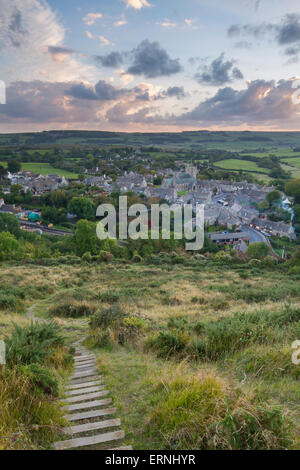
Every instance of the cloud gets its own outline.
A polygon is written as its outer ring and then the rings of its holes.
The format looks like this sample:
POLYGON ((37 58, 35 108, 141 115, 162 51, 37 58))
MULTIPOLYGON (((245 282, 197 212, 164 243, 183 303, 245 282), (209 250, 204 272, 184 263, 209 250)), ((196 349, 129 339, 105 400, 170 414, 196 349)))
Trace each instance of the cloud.
POLYGON ((200 83, 206 85, 219 86, 237 80, 243 79, 243 75, 241 71, 236 67, 234 67, 234 61, 230 60, 224 61, 224 52, 216 59, 212 61, 210 65, 203 67, 203 72, 195 74, 195 79, 200 83))
POLYGON ((127 8, 131 7, 135 9, 135 10, 139 10, 143 8, 144 7, 150 7, 153 5, 151 4, 150 4, 148 0, 123 0, 126 4, 127 8))
POLYGON ((275 28, 274 24, 266 23, 265 22, 257 25, 252 25, 248 24, 244 25, 240 25, 236 24, 231 26, 228 30, 227 33, 229 37, 234 37, 245 36, 249 35, 254 37, 257 39, 259 39, 270 33, 274 32, 275 28))
POLYGON ((246 49, 250 50, 252 48, 252 44, 251 43, 247 41, 242 40, 237 42, 234 45, 235 48, 246 49))
POLYGON ((120 67, 123 63, 123 56, 121 53, 117 52, 113 52, 105 56, 95 56, 95 60, 99 63, 104 67, 116 68, 120 67))
POLYGON ((101 47, 102 46, 110 46, 115 45, 112 42, 103 36, 97 36, 98 40, 99 39, 101 47))
POLYGON ((172 22, 168 19, 167 18, 160 22, 155 23, 158 25, 159 25, 164 28, 173 28, 177 26, 177 23, 173 22, 172 22))
POLYGON ((116 27, 120 27, 126 25, 127 23, 127 21, 124 15, 122 15, 120 20, 119 20, 115 22, 114 21, 114 26, 116 27))
POLYGON ((227 32, 229 37, 251 36, 256 39, 260 39, 268 35, 280 46, 291 46, 285 49, 284 54, 292 57, 297 58, 298 54, 298 46, 300 46, 300 14, 296 13, 285 14, 279 23, 269 23, 265 22, 255 25, 248 24, 242 25, 235 24, 230 27, 227 32))
MULTIPOLYGON (((147 100, 142 100, 140 95, 150 90, 151 85, 142 84, 132 89, 125 89, 114 87, 101 79, 95 86, 88 83, 70 82, 44 82, 38 81, 12 83, 7 89, 7 104, 0 107, 0 118, 1 128, 11 132, 20 129, 49 129, 54 128, 61 129, 78 127, 84 129, 109 129, 112 123, 122 122, 123 129, 130 123, 145 120, 148 111, 142 111, 147 100)), ((149 96, 149 101, 154 98, 149 96)))
POLYGON ((65 91, 65 95, 71 96, 78 99, 90 100, 103 101, 112 101, 118 99, 122 95, 127 94, 127 90, 123 89, 118 89, 101 79, 95 86, 87 85, 82 83, 73 85, 71 88, 65 91))
POLYGON ((187 96, 188 96, 184 89, 184 87, 174 86, 172 87, 170 87, 166 90, 162 91, 157 95, 154 98, 155 100, 168 98, 172 98, 176 97, 179 100, 187 96))
POLYGON ((254 125, 274 125, 275 122, 281 128, 284 122, 287 125, 298 122, 299 105, 295 106, 292 101, 291 96, 293 91, 291 87, 291 81, 285 80, 281 80, 277 82, 261 80, 256 80, 248 83, 247 88, 239 91, 229 87, 219 89, 213 97, 204 101, 191 111, 182 115, 179 119, 202 122, 211 122, 226 125, 230 121, 231 125, 239 125, 243 124, 254 125))
POLYGON ((83 20, 86 25, 90 26, 96 23, 97 20, 102 18, 103 16, 103 14, 101 13, 88 13, 84 18, 83 16, 83 20))
POLYGON ((149 78, 153 78, 175 74, 183 70, 178 59, 171 59, 166 51, 162 48, 158 42, 151 42, 146 39, 140 43, 138 47, 131 52, 133 59, 133 65, 130 66, 127 72, 132 75, 144 75, 149 78))
POLYGON ((194 26, 197 21, 196 19, 185 19, 184 21, 186 25, 187 26, 191 28, 195 28, 195 26, 194 26))
POLYGON ((294 43, 300 41, 300 15, 295 13, 296 14, 289 14, 284 17, 280 25, 277 26, 277 40, 280 45, 285 45, 294 43))
POLYGON ((8 83, 25 80, 38 80, 43 76, 47 80, 60 81, 78 79, 92 79, 93 75, 97 69, 81 62, 76 54, 67 54, 65 43, 65 30, 59 20, 46 1, 30 0, 9 0, 0 0, 0 39, 1 61, 1 79, 8 83), (54 48, 61 48, 62 55, 53 53, 54 48))
POLYGON ((76 52, 73 50, 65 47, 57 46, 48 46, 48 51, 51 55, 54 61, 58 62, 59 63, 64 62, 64 60, 70 55, 72 55, 76 52))
POLYGON ((86 31, 86 36, 90 39, 94 39, 94 35, 89 31, 86 31))

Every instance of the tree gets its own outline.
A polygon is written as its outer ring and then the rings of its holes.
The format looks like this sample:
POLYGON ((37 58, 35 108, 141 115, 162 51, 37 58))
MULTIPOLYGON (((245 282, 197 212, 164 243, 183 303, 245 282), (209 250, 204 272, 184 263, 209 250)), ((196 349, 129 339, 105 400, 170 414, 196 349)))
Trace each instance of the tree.
POLYGON ((67 213, 65 209, 57 209, 56 207, 52 206, 44 206, 42 209, 42 218, 46 223, 50 223, 59 224, 65 222, 67 213))
POLYGON ((0 235, 0 261, 2 261, 12 259, 21 259, 24 252, 24 251, 18 241, 16 240, 15 236, 8 232, 1 232, 0 235))
POLYGON ((20 162, 16 160, 10 160, 9 162, 8 160, 7 168, 9 172, 13 173, 17 173, 21 170, 22 166, 20 162))
POLYGON ((6 175, 7 171, 8 170, 1 165, 0 168, 0 180, 2 180, 2 178, 6 175))
POLYGON ((267 194, 266 199, 270 205, 281 200, 281 195, 279 191, 275 190, 267 194))
POLYGON ((101 243, 96 234, 96 224, 83 219, 77 223, 74 239, 75 239, 76 253, 81 257, 84 253, 89 252, 94 255, 100 251, 101 247, 101 243))
POLYGON ((19 237, 21 233, 20 225, 18 220, 14 215, 8 214, 0 214, 0 232, 8 232, 15 236, 15 237, 19 237))
POLYGON ((69 202, 68 207, 68 212, 77 216, 78 219, 91 219, 95 217, 95 208, 91 201, 89 199, 82 197, 75 197, 69 202))
POLYGON ((294 197, 295 201, 296 204, 300 204, 300 179, 295 179, 285 184, 285 191, 288 196, 294 197))
POLYGON ((257 242, 250 244, 247 251, 247 255, 251 258, 257 259, 261 259, 268 255, 270 251, 270 248, 266 243, 262 242, 257 242))

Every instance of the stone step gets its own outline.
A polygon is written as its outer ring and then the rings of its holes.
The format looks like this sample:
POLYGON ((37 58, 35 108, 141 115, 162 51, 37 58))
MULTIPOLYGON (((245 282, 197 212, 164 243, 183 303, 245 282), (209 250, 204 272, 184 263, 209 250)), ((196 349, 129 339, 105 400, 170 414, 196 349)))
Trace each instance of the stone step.
POLYGON ((65 403, 78 403, 82 402, 96 398, 107 396, 109 393, 108 391, 104 390, 103 391, 99 391, 92 393, 82 395, 74 396, 67 398, 62 401, 65 403))
POLYGON ((75 426, 71 426, 63 429, 66 434, 72 435, 84 432, 87 432, 100 429, 105 429, 111 427, 117 427, 121 425, 121 423, 120 419, 109 419, 111 420, 93 422, 75 426))
POLYGON ((72 421, 77 421, 82 420, 99 417, 102 417, 115 414, 117 410, 116 408, 107 408, 109 409, 104 409, 94 410, 86 412, 73 414, 69 415, 65 415, 64 418, 65 419, 71 422, 72 421))
POLYGON ((77 411, 86 409, 90 408, 94 408, 106 405, 111 403, 113 399, 109 398, 108 399, 100 400, 95 400, 90 402, 78 404, 70 405, 66 405, 62 407, 64 411, 77 411))
POLYGON ((96 381, 85 382, 87 381, 73 385, 67 385, 66 388, 68 390, 74 390, 78 389, 83 388, 93 387, 99 384, 99 385, 103 382, 100 380, 94 380, 96 381))
POLYGON ((105 386, 106 385, 101 385, 99 386, 92 387, 86 388, 81 388, 76 390, 68 391, 70 392, 65 392, 65 395, 69 397, 77 395, 86 394, 96 392, 102 390, 104 390, 105 386))
POLYGON ((123 439, 125 435, 123 430, 113 432, 101 434, 89 437, 80 438, 57 442, 53 445, 56 450, 63 450, 81 447, 84 447, 112 441, 117 440, 123 439))

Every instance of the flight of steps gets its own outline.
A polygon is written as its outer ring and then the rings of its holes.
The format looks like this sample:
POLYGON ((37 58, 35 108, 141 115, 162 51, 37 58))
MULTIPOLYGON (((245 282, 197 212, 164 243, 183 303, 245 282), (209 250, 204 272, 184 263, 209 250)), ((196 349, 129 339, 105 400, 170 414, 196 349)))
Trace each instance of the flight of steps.
POLYGON ((69 439, 54 443, 53 446, 55 450, 65 450, 70 449, 83 448, 99 450, 131 450, 132 446, 122 446, 121 443, 125 436, 124 432, 120 427, 121 424, 120 419, 114 417, 117 409, 112 406, 112 401, 107 390, 95 368, 96 356, 77 343, 75 357, 75 370, 66 388, 63 410, 65 414, 65 418, 70 422, 70 426, 65 428, 64 432, 69 439), (109 447, 114 441, 118 447, 113 449, 109 447))

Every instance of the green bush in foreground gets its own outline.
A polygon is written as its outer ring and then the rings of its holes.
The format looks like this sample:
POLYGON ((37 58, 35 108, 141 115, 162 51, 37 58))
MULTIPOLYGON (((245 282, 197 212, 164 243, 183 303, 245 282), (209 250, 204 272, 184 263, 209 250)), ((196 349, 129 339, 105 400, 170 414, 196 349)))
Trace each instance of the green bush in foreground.
POLYGON ((5 338, 7 353, 6 357, 8 365, 36 364, 43 363, 55 347, 64 345, 64 339, 60 332, 58 325, 54 322, 44 323, 37 323, 37 322, 25 327, 21 327, 15 324, 14 325, 14 330, 10 338, 5 338))

